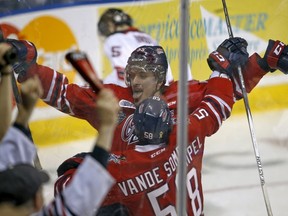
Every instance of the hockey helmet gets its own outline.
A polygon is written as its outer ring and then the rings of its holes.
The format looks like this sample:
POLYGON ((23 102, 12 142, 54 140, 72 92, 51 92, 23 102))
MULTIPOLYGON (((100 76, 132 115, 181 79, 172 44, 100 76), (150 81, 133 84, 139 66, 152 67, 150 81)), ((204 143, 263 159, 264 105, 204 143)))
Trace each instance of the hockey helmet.
POLYGON ((166 75, 168 67, 168 64, 166 55, 164 49, 160 46, 148 46, 147 45, 139 47, 132 52, 131 55, 128 60, 127 63, 125 70, 125 81, 127 86, 130 86, 130 73, 129 73, 133 68, 137 68, 142 70, 145 72, 153 72, 158 80, 158 82, 163 82, 165 85, 166 79, 166 75))
POLYGON ((126 14, 123 10, 115 8, 110 8, 103 13, 98 22, 98 30, 100 33, 101 34, 106 37, 113 33, 110 29, 109 31, 109 26, 108 22, 112 22, 113 24, 117 26, 127 24, 125 25, 132 26, 133 21, 130 15, 126 14))
POLYGON ((167 103, 158 97, 154 96, 144 100, 136 109, 134 113, 133 120, 135 129, 135 133, 139 140, 139 145, 151 145, 163 143, 167 143, 169 135, 171 131, 172 125, 171 114, 169 109, 167 103))

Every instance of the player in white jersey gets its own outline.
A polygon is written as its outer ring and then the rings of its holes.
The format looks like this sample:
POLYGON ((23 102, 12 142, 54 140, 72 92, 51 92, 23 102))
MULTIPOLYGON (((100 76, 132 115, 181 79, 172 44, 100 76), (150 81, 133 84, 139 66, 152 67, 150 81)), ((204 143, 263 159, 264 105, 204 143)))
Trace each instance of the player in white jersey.
MULTIPOLYGON (((149 35, 139 30, 133 26, 133 21, 131 17, 122 10, 114 8, 110 8, 103 13, 98 22, 98 30, 101 36, 105 37, 104 46, 104 51, 106 55, 109 59, 114 70, 102 81, 106 84, 113 83, 125 87, 126 85, 124 79, 124 70, 128 59, 131 53, 137 48, 144 45, 157 45, 157 41, 155 40, 149 35)), ((166 85, 173 81, 173 75, 169 66, 166 79, 166 85)), ((188 77, 191 78, 191 73, 188 77)))

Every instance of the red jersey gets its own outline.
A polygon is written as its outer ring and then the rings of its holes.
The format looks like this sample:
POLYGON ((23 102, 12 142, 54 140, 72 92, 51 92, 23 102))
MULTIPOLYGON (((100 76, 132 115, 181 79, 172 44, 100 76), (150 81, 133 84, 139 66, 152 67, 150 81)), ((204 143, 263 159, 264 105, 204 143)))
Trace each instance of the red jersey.
MULTIPOLYGON (((119 201, 131 211, 132 215, 143 215, 144 211, 146 216, 159 215, 176 215, 176 192, 177 188, 176 181, 176 170, 178 162, 178 154, 176 146, 176 133, 177 129, 176 116, 172 114, 173 123, 175 123, 167 145, 163 146, 151 151, 145 151, 146 146, 138 146, 134 149, 128 149, 127 151, 111 154, 110 160, 107 168, 117 182, 108 195, 103 204, 108 205, 119 201)), ((219 128, 224 120, 230 116, 231 110, 234 103, 232 84, 228 79, 218 78, 214 78, 207 81, 205 88, 205 93, 197 108, 188 116, 188 145, 186 149, 187 179, 187 214, 191 216, 196 216, 203 215, 203 195, 201 181, 202 160, 204 151, 204 142, 206 137, 215 133, 219 128)))
MULTIPOLYGON (((113 152, 110 157, 107 169, 115 179, 116 183, 107 196, 102 205, 103 206, 114 204, 119 202, 127 207, 133 216, 140 215, 151 216, 155 215, 172 216, 176 215, 176 192, 177 188, 176 175, 176 171, 178 163, 178 154, 176 144, 176 137, 177 125, 175 113, 172 110, 173 129, 170 135, 168 144, 144 146, 135 145, 135 149, 129 149, 119 152, 113 152)), ((201 180, 202 161, 204 150, 204 146, 205 138, 215 133, 219 128, 224 120, 230 116, 231 110, 234 103, 232 84, 228 79, 222 78, 213 78, 207 81, 203 98, 196 109, 188 117, 188 144, 186 148, 187 180, 187 214, 190 216, 198 216, 203 215, 203 196, 201 180)), ((57 180, 55 187, 61 190, 64 184, 70 181, 75 170, 69 170, 57 180)))
MULTIPOLYGON (((91 88, 74 84, 69 84, 68 80, 66 76, 48 67, 36 64, 31 66, 24 77, 22 75, 20 82, 35 74, 39 75, 44 91, 42 98, 42 100, 48 104, 65 113, 75 117, 87 120, 95 129, 98 129, 98 122, 97 117, 95 114, 95 100, 98 96, 91 88)), ((105 89, 106 88, 112 89, 119 100, 119 104, 122 109, 119 115, 119 123, 116 128, 114 135, 113 143, 111 151, 121 151, 128 148, 137 142, 137 138, 133 134, 132 113, 133 115, 135 109, 132 96, 131 88, 127 88, 111 84, 104 84, 105 89)), ((254 54, 250 59, 243 71, 247 92, 250 92, 266 73, 258 66, 257 62, 258 54, 254 54)), ((201 82, 194 80, 188 81, 188 110, 190 114, 197 108, 202 100, 204 95, 207 90, 207 82, 201 82)), ((177 111, 177 94, 178 82, 174 82, 169 86, 167 86, 163 94, 163 99, 167 101, 171 110, 177 111)), ((237 79, 233 79, 234 94, 237 98, 241 98, 241 90, 237 82, 237 79)))

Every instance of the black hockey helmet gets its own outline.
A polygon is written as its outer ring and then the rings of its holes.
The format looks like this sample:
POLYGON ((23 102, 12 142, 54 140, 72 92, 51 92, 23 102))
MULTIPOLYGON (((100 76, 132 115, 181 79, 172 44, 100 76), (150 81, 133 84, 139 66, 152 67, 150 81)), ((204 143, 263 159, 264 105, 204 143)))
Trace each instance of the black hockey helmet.
POLYGON ((108 22, 112 22, 113 24, 117 26, 127 24, 125 25, 132 26, 133 22, 132 18, 122 10, 120 9, 114 8, 110 8, 103 13, 98 22, 98 30, 100 33, 101 34, 106 37, 113 33, 110 29, 109 31, 109 26, 108 22))
POLYGON ((136 68, 143 70, 145 72, 153 72, 158 80, 158 82, 163 82, 165 85, 166 79, 166 75, 168 67, 168 64, 166 55, 164 49, 160 46, 149 46, 145 45, 145 46, 138 47, 138 48, 134 50, 128 60, 125 70, 125 81, 127 86, 130 86, 130 77, 129 73, 131 69, 136 68))
POLYGON ((163 143, 167 143, 169 135, 171 131, 172 125, 171 114, 169 109, 167 103, 158 97, 154 96, 144 100, 136 109, 134 113, 133 120, 135 128, 135 133, 139 140, 139 145, 150 145, 163 143))

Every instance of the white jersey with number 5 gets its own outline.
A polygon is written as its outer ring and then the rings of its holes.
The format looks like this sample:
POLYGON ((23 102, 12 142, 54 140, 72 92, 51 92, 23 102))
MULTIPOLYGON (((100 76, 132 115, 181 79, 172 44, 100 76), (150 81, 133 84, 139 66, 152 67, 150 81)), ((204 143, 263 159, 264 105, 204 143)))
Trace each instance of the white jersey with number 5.
MULTIPOLYGON (((104 79, 104 83, 107 84, 111 83, 116 84, 122 86, 126 86, 124 79, 124 70, 126 66, 128 59, 133 51, 137 48, 144 45, 157 45, 157 43, 152 37, 145 33, 140 31, 135 28, 129 28, 128 30, 114 33, 106 38, 104 45, 104 51, 106 55, 109 59, 114 70, 104 79)), ((166 79, 167 80, 166 84, 169 84, 173 79, 172 72, 169 66, 166 79)))

